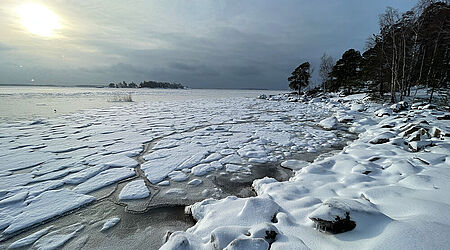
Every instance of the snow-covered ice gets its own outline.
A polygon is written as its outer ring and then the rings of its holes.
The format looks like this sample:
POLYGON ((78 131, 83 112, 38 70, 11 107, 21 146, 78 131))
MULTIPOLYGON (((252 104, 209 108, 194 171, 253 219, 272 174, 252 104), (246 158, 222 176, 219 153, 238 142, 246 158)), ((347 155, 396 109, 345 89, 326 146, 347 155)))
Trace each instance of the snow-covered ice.
POLYGON ((140 179, 141 180, 136 180, 128 183, 121 191, 119 195, 119 199, 121 200, 125 200, 142 199, 147 197, 150 196, 150 192, 147 187, 144 180, 140 179))
POLYGON ((82 183, 76 186, 72 191, 82 194, 86 194, 99 189, 135 175, 134 169, 130 168, 113 168, 104 171, 82 183))
MULTIPOLYGON (((86 195, 113 184, 120 200, 138 199, 149 197, 150 191, 145 182, 150 183, 159 199, 186 200, 190 189, 199 190, 199 199, 222 191, 217 187, 206 187, 215 176, 229 176, 230 185, 239 178, 269 164, 294 170, 294 176, 288 181, 281 182, 270 177, 252 182, 258 197, 243 198, 229 197, 221 200, 207 199, 190 206, 189 210, 197 221, 196 225, 185 232, 174 232, 164 248, 171 249, 189 244, 190 249, 208 249, 214 246, 229 249, 249 249, 253 247, 276 249, 303 249, 400 248, 413 245, 419 248, 439 248, 450 245, 450 222, 445 213, 450 207, 447 197, 450 189, 446 176, 450 176, 450 158, 448 112, 432 110, 422 105, 413 105, 410 111, 405 104, 385 106, 368 102, 363 94, 341 98, 318 98, 305 102, 289 102, 294 98, 279 96, 263 99, 240 98, 152 103, 151 109, 146 103, 135 103, 128 106, 92 110, 42 121, 0 124, 0 223, 1 237, 16 234, 93 202, 96 198, 86 195), (323 234, 316 222, 332 223, 337 216, 346 218, 348 212, 349 220, 355 221, 355 228, 338 236, 323 234), (306 152, 319 154, 325 149, 329 151, 347 140, 346 127, 350 132, 358 134, 358 139, 350 143, 339 153, 322 157, 310 163, 300 158, 306 152)), ((82 224, 60 231, 39 231, 16 242, 18 246, 61 246, 84 230, 82 224)))
POLYGON ((33 248, 36 249, 58 249, 65 245, 66 243, 75 237, 80 232, 85 228, 85 226, 78 223, 77 224, 71 225, 65 228, 55 231, 49 233, 42 237, 33 244, 33 248))
POLYGON ((299 170, 308 165, 309 163, 305 161, 292 159, 293 160, 288 160, 281 163, 281 166, 287 168, 294 170, 299 170))
POLYGON ((49 226, 30 235, 14 242, 7 248, 9 249, 13 249, 22 248, 31 245, 44 235, 48 233, 53 227, 54 226, 49 226))
POLYGON ((103 225, 103 226, 100 231, 104 232, 118 224, 120 222, 120 218, 114 217, 115 218, 111 218, 106 221, 103 225))
POLYGON ((15 209, 20 212, 11 219, 8 226, 3 232, 7 234, 11 234, 46 220, 70 211, 94 201, 94 197, 76 193, 66 189, 62 189, 58 190, 53 190, 47 191, 38 196, 27 201, 22 206, 18 205, 15 209))

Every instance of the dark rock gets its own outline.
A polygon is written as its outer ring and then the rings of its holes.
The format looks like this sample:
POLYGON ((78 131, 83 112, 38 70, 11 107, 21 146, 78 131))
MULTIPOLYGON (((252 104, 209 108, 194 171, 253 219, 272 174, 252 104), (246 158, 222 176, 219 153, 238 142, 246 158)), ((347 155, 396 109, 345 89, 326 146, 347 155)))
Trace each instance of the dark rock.
POLYGON ((447 115, 439 116, 436 118, 439 120, 450 120, 450 115, 449 114, 445 114, 447 115))
POLYGON ((408 129, 403 133, 403 137, 406 137, 411 134, 421 129, 422 128, 418 126, 415 126, 411 127, 408 129))
POLYGON ((395 126, 395 124, 385 124, 380 127, 382 128, 394 128, 395 126))
POLYGON ((258 96, 257 99, 267 99, 267 96, 264 94, 262 94, 258 96))
POLYGON ((368 160, 371 162, 372 162, 376 161, 380 159, 380 157, 373 157, 368 160))
POLYGON ((164 237, 164 243, 166 243, 169 239, 173 232, 171 231, 167 231, 164 237))
POLYGON ((266 234, 265 239, 270 242, 270 241, 273 242, 275 241, 277 234, 277 232, 273 231, 266 231, 266 234))
POLYGON ((319 218, 309 218, 315 222, 316 226, 319 230, 335 234, 343 233, 349 231, 353 230, 356 226, 356 223, 350 219, 349 212, 346 212, 345 218, 341 218, 337 215, 334 221, 331 221, 323 220, 319 218))
POLYGON ((433 127, 430 132, 431 136, 434 137, 440 138, 441 136, 442 135, 443 135, 441 130, 439 128, 435 127, 433 127))
POLYGON ((395 134, 394 134, 390 132, 385 132, 370 140, 369 143, 374 144, 382 144, 388 142, 389 142, 390 139, 395 137, 395 134))
POLYGON ((273 225, 268 223, 263 223, 254 226, 249 230, 252 238, 260 238, 264 239, 270 244, 271 244, 276 241, 277 236, 279 233, 278 229, 273 225))
POLYGON ((408 107, 409 107, 407 102, 403 101, 398 103, 397 103, 390 106, 390 107, 394 112, 398 112, 403 111, 408 109, 408 107))
POLYGON ((353 199, 347 199, 341 198, 335 197, 337 198, 331 198, 323 202, 317 209, 310 213, 308 217, 315 223, 317 229, 324 232, 335 233, 333 234, 348 232, 356 227, 356 223, 350 216, 350 214, 355 214, 361 216, 367 216, 378 215, 382 214, 379 211, 372 207, 353 199))
POLYGON ((426 130, 422 128, 417 131, 411 134, 411 136, 407 139, 409 142, 416 141, 420 141, 424 139, 429 139, 430 137, 427 130, 426 130))

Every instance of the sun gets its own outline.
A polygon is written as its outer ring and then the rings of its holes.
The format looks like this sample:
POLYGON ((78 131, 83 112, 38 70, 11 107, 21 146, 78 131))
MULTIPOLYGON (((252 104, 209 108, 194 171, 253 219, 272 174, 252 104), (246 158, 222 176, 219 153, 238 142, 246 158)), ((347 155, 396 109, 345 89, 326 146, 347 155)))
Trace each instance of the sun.
POLYGON ((36 3, 29 3, 23 5, 19 7, 17 11, 19 16, 21 20, 21 24, 31 33, 37 35, 45 37, 50 37, 55 35, 55 31, 61 28, 58 16, 53 12, 49 9, 43 5, 36 3))

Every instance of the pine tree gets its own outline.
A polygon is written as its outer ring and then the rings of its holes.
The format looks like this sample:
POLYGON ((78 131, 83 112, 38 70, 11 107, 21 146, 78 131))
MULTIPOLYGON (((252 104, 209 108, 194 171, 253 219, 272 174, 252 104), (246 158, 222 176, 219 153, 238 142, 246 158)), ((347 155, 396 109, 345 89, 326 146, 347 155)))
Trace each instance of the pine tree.
POLYGON ((342 58, 338 60, 331 73, 331 75, 333 78, 331 88, 332 90, 336 91, 341 88, 344 88, 347 93, 351 93, 352 89, 362 87, 361 70, 361 66, 362 58, 360 52, 353 49, 349 49, 343 54, 342 58))
POLYGON ((310 64, 309 62, 305 62, 299 66, 292 72, 290 77, 288 79, 290 88, 298 91, 298 95, 300 95, 301 88, 309 85, 310 73, 310 64))

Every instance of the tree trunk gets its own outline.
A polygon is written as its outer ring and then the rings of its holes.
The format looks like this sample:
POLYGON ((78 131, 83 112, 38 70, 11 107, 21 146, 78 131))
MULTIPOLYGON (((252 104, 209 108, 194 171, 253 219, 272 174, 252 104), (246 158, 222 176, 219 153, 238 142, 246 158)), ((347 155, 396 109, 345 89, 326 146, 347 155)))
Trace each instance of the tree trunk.
POLYGON ((429 100, 430 105, 431 104, 434 92, 435 88, 435 86, 433 86, 431 92, 429 100))
MULTIPOLYGON (((436 39, 435 44, 431 61, 428 72, 427 77, 427 82, 429 85, 429 79, 431 74, 432 68, 434 64, 435 57, 437 50, 439 42, 439 39, 441 35, 443 28, 442 26, 441 29, 436 39)), ((430 97, 430 101, 431 103, 432 96, 434 89, 434 85, 432 88, 432 92, 430 97)), ((444 23, 444 21, 442 24, 443 27, 444 23)))
POLYGON ((403 101, 403 95, 405 95, 405 89, 406 91, 405 84, 405 77, 406 59, 406 40, 404 34, 403 35, 403 61, 402 74, 402 78, 400 94, 400 100, 403 101))
POLYGON ((395 97, 395 90, 396 72, 395 74, 396 68, 396 50, 395 39, 395 35, 394 31, 390 31, 392 32, 392 42, 393 46, 392 51, 392 56, 391 73, 392 71, 391 78, 391 103, 394 103, 396 98, 395 97))
POLYGON ((419 77, 418 81, 420 84, 422 77, 423 69, 425 56, 426 54, 426 48, 425 48, 423 53, 422 62, 421 60, 421 65, 419 73, 419 77))
POLYGON ((418 33, 420 29, 420 26, 418 26, 418 28, 417 33, 415 33, 413 46, 412 47, 412 52, 411 61, 408 72, 407 81, 407 96, 410 96, 411 92, 412 82, 411 83, 413 69, 414 67, 418 62, 418 57, 416 52, 418 36, 418 33))

